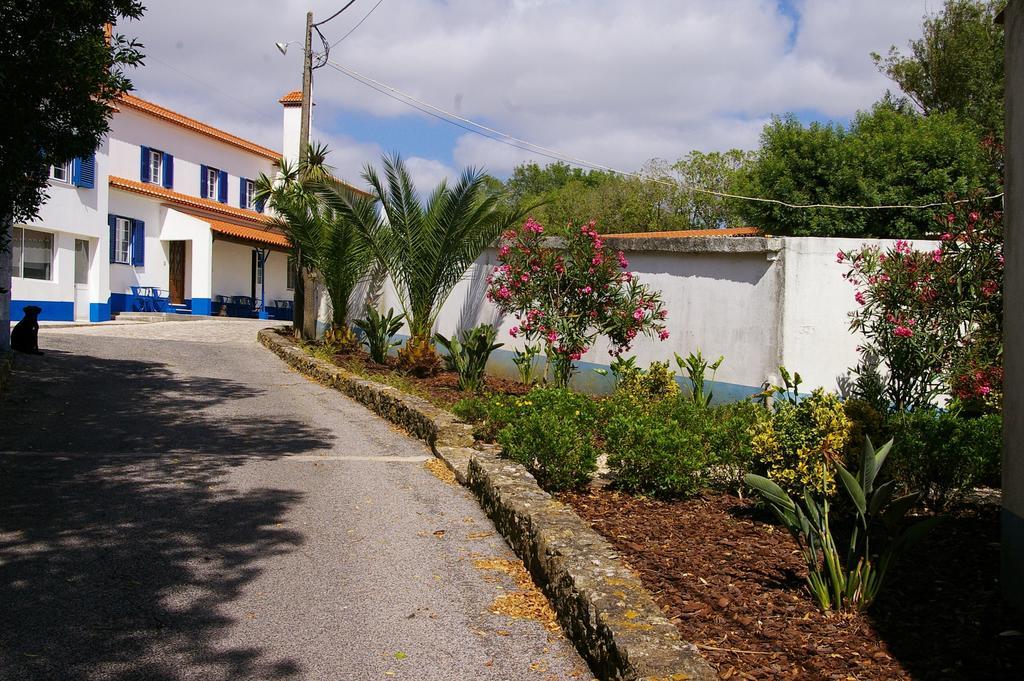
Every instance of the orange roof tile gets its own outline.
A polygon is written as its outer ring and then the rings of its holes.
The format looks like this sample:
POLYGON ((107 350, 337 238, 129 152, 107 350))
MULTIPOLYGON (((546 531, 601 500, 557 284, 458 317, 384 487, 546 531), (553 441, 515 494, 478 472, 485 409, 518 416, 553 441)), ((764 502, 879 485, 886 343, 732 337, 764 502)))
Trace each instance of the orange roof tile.
POLYGON ((233 237, 264 244, 286 248, 290 248, 291 244, 288 238, 283 234, 262 229, 211 219, 205 219, 213 232, 227 235, 233 237))
POLYGON ((182 206, 219 215, 226 216, 256 225, 267 225, 270 221, 270 217, 255 211, 238 208, 220 202, 187 195, 168 189, 156 184, 139 182, 118 177, 109 176, 109 184, 111 188, 123 190, 159 199, 174 206, 182 206))
POLYGON ((755 227, 737 227, 739 228, 682 230, 675 231, 647 232, 610 234, 601 235, 604 239, 613 238, 667 238, 690 237, 757 236, 762 236, 761 230, 755 227))
POLYGON ((293 91, 286 94, 278 101, 283 105, 287 106, 292 105, 301 104, 302 100, 302 91, 293 91))
POLYGON ((209 125, 203 123, 132 95, 126 93, 118 96, 117 101, 123 105, 207 136, 265 158, 276 161, 282 157, 280 153, 252 142, 248 141, 209 125))

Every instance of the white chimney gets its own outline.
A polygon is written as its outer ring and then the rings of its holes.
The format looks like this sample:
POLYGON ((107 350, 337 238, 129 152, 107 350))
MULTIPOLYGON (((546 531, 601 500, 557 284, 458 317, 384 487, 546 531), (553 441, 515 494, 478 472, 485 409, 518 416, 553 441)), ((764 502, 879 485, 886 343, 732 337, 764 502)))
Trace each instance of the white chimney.
POLYGON ((279 102, 283 107, 283 137, 282 150, 283 158, 290 164, 294 166, 298 163, 299 157, 301 124, 302 96, 301 91, 293 91, 282 97, 279 102))

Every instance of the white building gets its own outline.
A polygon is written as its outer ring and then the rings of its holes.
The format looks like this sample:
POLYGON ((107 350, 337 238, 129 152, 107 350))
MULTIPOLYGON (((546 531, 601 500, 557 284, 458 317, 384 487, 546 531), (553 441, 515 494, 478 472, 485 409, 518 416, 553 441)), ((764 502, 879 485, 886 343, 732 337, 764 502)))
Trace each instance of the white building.
MULTIPOLYGON (((272 177, 282 154, 136 97, 123 94, 110 122, 111 130, 93 156, 51 169, 49 197, 34 222, 14 226, 11 320, 20 320, 24 305, 39 305, 42 320, 105 321, 118 312, 156 309, 172 312, 290 319, 292 296, 287 237, 274 229, 254 197, 254 181, 262 173, 272 177)), ((283 97, 285 158, 297 157, 300 96, 295 92, 283 97)))

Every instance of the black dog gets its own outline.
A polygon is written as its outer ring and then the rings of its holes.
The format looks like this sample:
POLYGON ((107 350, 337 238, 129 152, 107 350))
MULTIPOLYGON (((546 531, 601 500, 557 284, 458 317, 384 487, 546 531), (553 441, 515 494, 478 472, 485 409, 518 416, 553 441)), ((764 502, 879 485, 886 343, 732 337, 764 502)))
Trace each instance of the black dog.
POLYGON ((38 317, 42 310, 39 306, 30 305, 23 308, 24 316, 22 320, 17 323, 11 333, 11 349, 25 353, 39 355, 43 354, 38 347, 38 332, 39 328, 38 317))

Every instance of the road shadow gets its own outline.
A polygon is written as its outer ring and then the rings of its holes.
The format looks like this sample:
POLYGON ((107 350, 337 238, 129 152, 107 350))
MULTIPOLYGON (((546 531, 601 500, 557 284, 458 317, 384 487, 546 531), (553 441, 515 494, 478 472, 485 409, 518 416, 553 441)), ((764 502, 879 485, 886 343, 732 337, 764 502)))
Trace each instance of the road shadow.
POLYGON ((272 460, 287 452, 313 451, 331 446, 326 432, 288 418, 221 419, 206 410, 253 397, 253 387, 229 380, 181 377, 164 364, 50 352, 43 358, 20 358, 14 387, 0 402, 0 450, 19 454, 0 454, 0 679, 91 679, 177 681, 188 679, 297 679, 304 671, 296 659, 273 657, 256 645, 235 644, 231 637, 246 615, 232 613, 231 605, 274 558, 297 550, 304 536, 283 526, 287 512, 303 498, 297 491, 267 488, 239 491, 224 483, 232 467, 257 459, 272 460), (153 455, 173 448, 175 455, 153 455))

